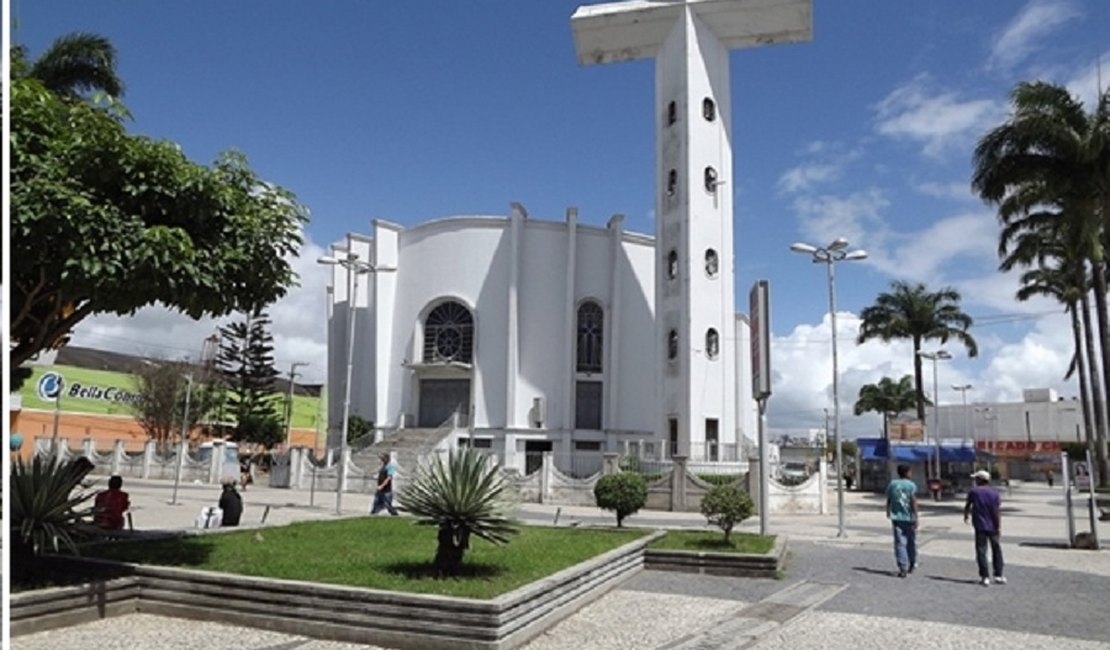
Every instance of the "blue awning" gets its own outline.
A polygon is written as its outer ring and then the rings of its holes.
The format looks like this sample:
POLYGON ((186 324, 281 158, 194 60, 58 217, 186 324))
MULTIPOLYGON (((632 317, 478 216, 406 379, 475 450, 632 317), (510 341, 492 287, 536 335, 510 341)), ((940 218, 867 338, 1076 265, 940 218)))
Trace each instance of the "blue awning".
MULTIPOLYGON (((893 460, 900 462, 914 463, 925 462, 936 455, 936 447, 932 445, 908 445, 896 444, 892 445, 881 439, 866 439, 862 438, 856 440, 862 461, 886 461, 890 449, 893 449, 893 460)), ((962 462, 971 463, 976 460, 976 454, 972 447, 947 445, 942 444, 940 448, 940 454, 942 462, 962 462)), ((978 456, 980 460, 991 457, 989 453, 979 452, 978 456)))

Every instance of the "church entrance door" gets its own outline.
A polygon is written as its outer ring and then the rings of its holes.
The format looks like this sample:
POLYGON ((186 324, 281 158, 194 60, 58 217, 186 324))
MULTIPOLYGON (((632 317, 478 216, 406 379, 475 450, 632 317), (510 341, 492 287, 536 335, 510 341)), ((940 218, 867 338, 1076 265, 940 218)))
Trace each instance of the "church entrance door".
POLYGON ((464 418, 469 415, 470 387, 470 379, 422 379, 420 385, 418 428, 437 428, 457 412, 461 414, 464 418))

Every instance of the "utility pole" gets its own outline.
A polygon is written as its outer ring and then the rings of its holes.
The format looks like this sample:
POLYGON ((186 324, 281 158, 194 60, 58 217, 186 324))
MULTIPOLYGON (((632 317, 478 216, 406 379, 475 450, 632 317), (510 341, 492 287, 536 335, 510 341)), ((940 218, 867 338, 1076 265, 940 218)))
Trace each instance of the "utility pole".
POLYGON ((291 446, 292 425, 293 411, 293 399, 295 383, 295 379, 298 374, 296 371, 298 367, 310 365, 306 362, 292 362, 289 373, 289 385, 287 403, 287 418, 286 425, 287 431, 285 443, 287 451, 291 446))

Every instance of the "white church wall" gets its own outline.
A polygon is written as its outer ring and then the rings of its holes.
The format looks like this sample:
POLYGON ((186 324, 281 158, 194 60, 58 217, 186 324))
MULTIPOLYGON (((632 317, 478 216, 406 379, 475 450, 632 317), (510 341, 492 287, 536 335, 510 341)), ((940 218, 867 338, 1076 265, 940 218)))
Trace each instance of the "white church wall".
POLYGON ((573 360, 566 359, 564 354, 566 273, 568 239, 565 224, 527 220, 522 243, 519 298, 519 345, 520 349, 519 382, 515 395, 518 418, 517 427, 532 428, 531 415, 534 398, 542 398, 545 403, 544 429, 557 430, 567 428, 563 406, 571 397, 568 375, 573 360))
MULTIPOLYGON (((479 427, 504 427, 505 338, 507 334, 508 222, 501 218, 470 217, 434 221, 403 231, 400 236, 398 287, 393 316, 394 340, 394 358, 419 363, 423 355, 421 320, 433 303, 454 298, 472 310, 475 323, 473 392, 476 410, 475 425, 479 427)), ((411 371, 398 363, 391 365, 395 383, 402 386, 404 394, 399 403, 391 405, 391 410, 406 412, 415 417, 419 407, 415 382, 409 380, 411 371)))
POLYGON ((640 432, 635 438, 654 437, 659 416, 657 393, 658 356, 662 351, 656 340, 653 305, 654 297, 654 248, 652 239, 643 235, 626 234, 620 249, 622 258, 615 262, 622 266, 621 295, 617 297, 621 312, 620 331, 616 333, 611 344, 619 346, 620 355, 617 408, 613 421, 618 430, 640 432))

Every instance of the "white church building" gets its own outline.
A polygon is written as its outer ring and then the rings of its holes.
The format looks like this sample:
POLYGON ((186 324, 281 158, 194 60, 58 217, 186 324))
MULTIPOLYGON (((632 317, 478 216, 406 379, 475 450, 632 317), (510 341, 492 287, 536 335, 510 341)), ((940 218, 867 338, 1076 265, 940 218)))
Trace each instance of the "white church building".
POLYGON ((580 223, 572 207, 563 222, 530 218, 524 207, 513 203, 508 216, 464 216, 431 221, 408 228, 376 219, 369 234, 353 234, 332 249, 335 258, 355 262, 333 266, 329 319, 329 448, 338 448, 350 357, 350 410, 381 429, 454 427, 454 436, 494 450, 512 467, 529 452, 552 451, 562 456, 634 451, 652 457, 685 456, 694 461, 738 461, 744 439, 756 439, 757 408, 752 396, 748 320, 734 308, 731 118, 728 51, 737 47, 809 39, 811 0, 767 0, 756 4, 733 0, 633 1, 580 7, 571 19, 580 64, 587 65, 654 57, 656 73, 656 236, 625 231, 621 215, 612 216, 605 228, 580 223), (346 334, 350 304, 356 305, 353 350, 346 334), (353 302, 348 294, 358 280, 353 302))

